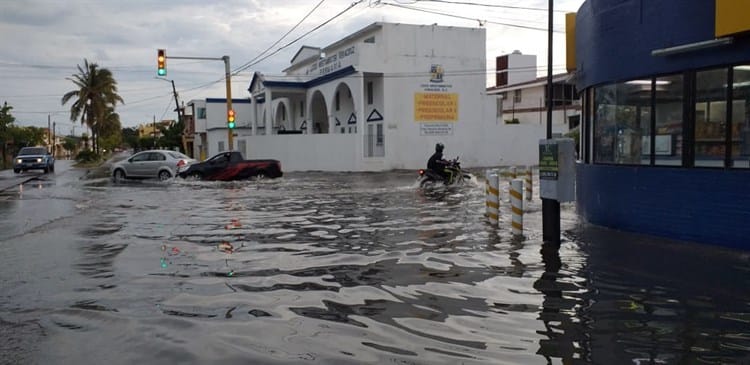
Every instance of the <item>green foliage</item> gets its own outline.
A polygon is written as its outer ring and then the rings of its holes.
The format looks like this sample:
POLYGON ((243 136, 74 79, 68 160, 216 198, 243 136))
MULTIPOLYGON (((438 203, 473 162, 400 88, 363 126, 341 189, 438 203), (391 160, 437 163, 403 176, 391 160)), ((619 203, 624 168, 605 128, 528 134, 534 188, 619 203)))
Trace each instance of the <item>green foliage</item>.
POLYGON ((579 146, 580 136, 580 130, 579 128, 575 128, 567 133, 565 136, 570 138, 574 139, 576 147, 577 146, 579 146))
POLYGON ((73 82, 76 88, 64 94, 61 100, 63 105, 73 100, 70 109, 70 120, 75 121, 80 118, 82 124, 86 124, 91 128, 93 147, 96 152, 99 148, 98 140, 104 131, 120 130, 119 116, 113 111, 117 103, 123 103, 123 99, 117 94, 117 83, 109 69, 100 68, 96 63, 90 63, 84 58, 84 66, 78 65, 78 72, 67 79, 73 82))
POLYGON ((157 142, 160 147, 164 147, 173 150, 176 146, 182 151, 182 135, 184 131, 184 122, 180 121, 171 123, 169 127, 165 128, 161 128, 162 136, 157 142))
POLYGON ((123 143, 131 147, 132 148, 136 149, 140 147, 139 137, 138 136, 138 132, 136 128, 131 127, 129 128, 122 128, 122 137, 123 143))
POLYGON ((78 146, 80 139, 76 137, 72 136, 67 136, 63 141, 63 146, 66 150, 71 151, 71 152, 76 150, 78 146))
POLYGON ((95 162, 99 161, 100 157, 97 153, 92 150, 84 150, 80 152, 79 152, 77 156, 76 157, 76 161, 80 163, 88 163, 95 162))

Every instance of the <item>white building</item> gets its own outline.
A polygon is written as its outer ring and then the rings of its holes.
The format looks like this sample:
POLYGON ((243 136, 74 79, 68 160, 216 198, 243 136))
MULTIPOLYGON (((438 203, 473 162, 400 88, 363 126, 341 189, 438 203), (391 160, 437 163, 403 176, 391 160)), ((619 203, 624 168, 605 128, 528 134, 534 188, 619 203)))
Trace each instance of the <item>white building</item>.
MULTIPOLYGON (((370 171, 423 168, 438 142, 446 144, 445 158, 459 157, 463 167, 480 167, 513 164, 536 164, 538 140, 544 137, 544 129, 536 126, 507 126, 496 112, 497 96, 486 94, 486 36, 484 28, 472 28, 384 23, 378 21, 324 48, 302 46, 280 77, 255 73, 249 86, 250 98, 243 103, 235 102, 238 120, 233 147, 252 159, 271 158, 280 160, 284 171, 320 170, 325 171, 370 171)), ((203 148, 208 156, 227 148, 226 111, 223 98, 190 102, 195 107, 196 149, 203 148), (201 119, 200 108, 205 108, 206 114, 201 119), (214 111, 211 100, 218 100, 214 111)))
MULTIPOLYGON (((544 125, 546 135, 547 105, 546 101, 547 89, 547 77, 536 77, 536 56, 530 55, 524 55, 516 51, 511 54, 497 57, 496 86, 488 89, 486 93, 498 96, 498 109, 505 123, 525 125, 544 125)), ((568 73, 553 75, 553 96, 552 133, 564 135, 579 124, 581 111, 581 104, 576 92, 572 75, 568 73)))

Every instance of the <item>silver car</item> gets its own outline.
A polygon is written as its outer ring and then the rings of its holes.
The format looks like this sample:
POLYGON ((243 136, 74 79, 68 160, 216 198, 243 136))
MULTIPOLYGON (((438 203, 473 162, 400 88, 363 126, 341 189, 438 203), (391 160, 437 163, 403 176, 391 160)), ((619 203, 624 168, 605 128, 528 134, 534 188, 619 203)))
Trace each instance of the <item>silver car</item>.
POLYGON ((127 179, 146 179, 155 178, 163 181, 172 178, 185 169, 191 164, 198 161, 179 152, 167 150, 149 150, 139 152, 127 159, 118 162, 112 165, 111 170, 111 175, 114 181, 117 182, 127 179))

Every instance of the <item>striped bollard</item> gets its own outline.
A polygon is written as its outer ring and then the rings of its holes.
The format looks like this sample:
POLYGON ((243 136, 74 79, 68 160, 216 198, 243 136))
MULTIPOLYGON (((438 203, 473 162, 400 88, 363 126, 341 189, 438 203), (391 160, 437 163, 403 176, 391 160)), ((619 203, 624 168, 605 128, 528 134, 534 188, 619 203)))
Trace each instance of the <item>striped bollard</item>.
POLYGON ((487 215, 488 219, 491 224, 497 226, 499 219, 499 176, 496 172, 492 172, 487 178, 488 183, 487 188, 486 203, 487 215))
POLYGON ((532 167, 528 166, 526 173, 525 184, 526 196, 526 200, 528 201, 532 201, 533 184, 532 171, 532 167))
POLYGON ((523 234, 523 199, 522 194, 523 184, 523 180, 519 179, 515 179, 510 182, 510 190, 509 194, 511 197, 512 223, 512 233, 515 235, 519 235, 523 234))

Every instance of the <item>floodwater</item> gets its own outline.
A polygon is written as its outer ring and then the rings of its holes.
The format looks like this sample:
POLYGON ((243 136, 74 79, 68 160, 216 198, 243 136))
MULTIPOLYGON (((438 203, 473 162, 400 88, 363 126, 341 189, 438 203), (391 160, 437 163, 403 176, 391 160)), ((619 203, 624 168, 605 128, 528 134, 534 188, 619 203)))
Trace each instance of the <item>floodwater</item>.
POLYGON ((524 237, 511 236, 508 201, 503 202, 500 226, 496 229, 484 221, 484 185, 473 181, 461 187, 424 191, 414 186, 414 172, 380 173, 291 173, 278 180, 223 183, 191 181, 112 183, 105 179, 86 180, 76 175, 58 174, 53 181, 33 181, 0 197, 0 363, 129 364, 393 364, 703 364, 750 363, 750 257, 748 253, 668 241, 589 226, 579 221, 572 204, 562 204, 563 243, 559 248, 541 243, 541 204, 537 196, 527 207, 524 237))

